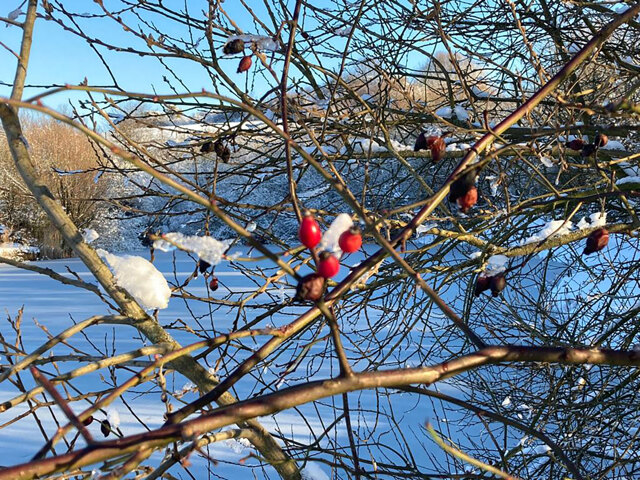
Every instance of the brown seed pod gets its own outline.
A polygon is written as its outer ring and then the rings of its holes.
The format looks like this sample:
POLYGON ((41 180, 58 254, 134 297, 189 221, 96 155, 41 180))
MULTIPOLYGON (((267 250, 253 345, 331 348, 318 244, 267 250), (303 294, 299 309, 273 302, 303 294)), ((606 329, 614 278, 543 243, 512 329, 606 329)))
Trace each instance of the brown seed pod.
POLYGON ((219 139, 214 143, 213 148, 216 154, 216 155, 221 156, 223 153, 225 149, 229 149, 226 147, 221 139, 219 139))
POLYGON ((506 287, 506 280, 503 274, 499 274, 490 278, 490 288, 494 297, 498 296, 502 290, 506 287))
POLYGON ((212 141, 208 140, 201 145, 200 150, 201 153, 209 153, 213 151, 214 149, 214 145, 212 141))
POLYGON ((243 52, 245 47, 244 40, 236 39, 226 43, 223 47, 223 54, 230 55, 243 52))
POLYGON ((324 294, 326 287, 326 283, 324 278, 318 274, 312 273, 302 278, 299 282, 296 289, 296 299, 301 300, 313 301, 314 302, 320 300, 324 294))
POLYGON ((110 422, 106 419, 101 421, 101 426, 100 428, 102 433, 104 437, 108 437, 108 436, 111 431, 111 427, 110 422))
POLYGON ((590 234, 586 241, 586 246, 584 250, 583 254, 588 255, 599 251, 606 247, 608 243, 609 239, 609 232, 603 228, 599 228, 590 234))
POLYGON ((228 146, 224 146, 224 147, 221 152, 218 156, 219 160, 225 163, 229 161, 231 156, 231 152, 228 146))
POLYGON ((82 423, 84 426, 88 426, 92 423, 94 419, 93 416, 90 416, 88 417, 82 421, 82 423))

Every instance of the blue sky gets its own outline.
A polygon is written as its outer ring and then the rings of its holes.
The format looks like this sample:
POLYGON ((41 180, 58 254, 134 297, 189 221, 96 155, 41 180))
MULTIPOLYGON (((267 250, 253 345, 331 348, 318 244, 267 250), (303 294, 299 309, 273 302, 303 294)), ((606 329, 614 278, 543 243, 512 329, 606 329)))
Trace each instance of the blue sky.
MULTIPOLYGON (((111 78, 105 66, 86 41, 66 31, 54 22, 38 18, 36 24, 27 81, 28 85, 77 84, 87 77, 90 85, 112 85, 111 78)), ((133 54, 113 52, 101 47, 100 51, 123 89, 134 91, 172 93, 163 80, 163 75, 171 76, 156 59, 133 54)), ((125 46, 134 45, 144 50, 148 49, 146 44, 124 30, 115 21, 108 19, 88 19, 86 31, 99 38, 107 38, 114 43, 125 46)), ((204 69, 193 62, 169 58, 168 63, 191 90, 212 89, 211 81, 204 69)), ((4 66, 0 71, 0 95, 8 95, 15 71, 16 57, 0 46, 0 65, 4 66)), ((0 41, 15 51, 19 51, 22 30, 16 26, 0 27, 0 41)), ((86 0, 64 1, 65 8, 78 13, 95 12, 97 7, 92 1, 86 0)), ((238 0, 225 2, 225 7, 233 18, 247 18, 247 13, 241 11, 238 0)), ((22 0, 0 1, 0 16, 6 16, 21 4, 22 0)), ((78 95, 62 93, 44 101, 47 105, 57 106, 78 95)), ((247 75, 235 75, 238 58, 227 60, 232 78, 237 78, 242 86, 247 75)), ((156 26, 165 31, 175 30, 175 23, 155 18, 156 26)), ((200 1, 189 2, 196 10, 190 13, 197 18, 206 2, 200 1)), ((25 98, 41 92, 43 88, 30 88, 25 91, 25 98)), ((256 75, 255 83, 249 84, 255 89, 261 90, 260 75, 256 75)), ((252 33, 252 25, 246 25, 246 33, 252 33)), ((176 35, 185 36, 188 30, 184 29, 176 35)), ((182 91, 177 82, 172 78, 172 83, 182 91)), ((132 21, 131 26, 141 25, 132 21)), ((141 24, 145 31, 150 30, 141 24)), ((24 15, 17 19, 24 20, 24 15)))

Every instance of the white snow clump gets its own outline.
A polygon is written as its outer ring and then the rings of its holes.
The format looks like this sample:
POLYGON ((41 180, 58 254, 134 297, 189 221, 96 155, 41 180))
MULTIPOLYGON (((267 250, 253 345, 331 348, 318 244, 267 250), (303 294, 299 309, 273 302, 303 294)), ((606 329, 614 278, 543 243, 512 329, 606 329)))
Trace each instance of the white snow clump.
POLYGON ((590 215, 590 221, 583 217, 576 225, 577 228, 581 230, 583 229, 590 228, 602 227, 606 225, 607 212, 602 213, 597 212, 590 215))
POLYGON ((98 238, 99 238, 99 234, 94 230, 89 228, 85 228, 84 230, 83 228, 82 235, 83 239, 86 243, 90 243, 94 241, 98 238))
POLYGON ((340 236, 353 225, 353 222, 350 215, 346 213, 342 213, 337 216, 323 235, 320 244, 320 249, 340 254, 339 241, 340 236))
POLYGON ((573 225, 571 221, 565 220, 553 220, 548 222, 542 230, 536 234, 524 240, 522 243, 525 244, 540 242, 550 237, 561 236, 569 233, 573 225))
POLYGON ((116 284, 127 291, 145 310, 164 309, 168 307, 171 291, 165 278, 156 268, 153 264, 140 256, 126 255, 121 256, 112 254, 99 248, 97 254, 106 261, 115 278, 116 284))
POLYGON ((233 240, 224 240, 220 241, 210 236, 190 236, 176 232, 164 234, 161 239, 154 241, 154 248, 167 252, 174 250, 178 246, 182 250, 194 253, 202 260, 214 266, 218 264, 223 258, 224 254, 231 244, 233 240))

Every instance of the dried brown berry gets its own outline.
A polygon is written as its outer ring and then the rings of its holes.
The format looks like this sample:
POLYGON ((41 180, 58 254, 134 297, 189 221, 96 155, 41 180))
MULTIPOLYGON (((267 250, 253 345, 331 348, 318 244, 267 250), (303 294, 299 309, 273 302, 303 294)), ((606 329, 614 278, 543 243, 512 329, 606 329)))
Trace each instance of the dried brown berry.
POLYGON ((296 291, 296 298, 300 300, 317 301, 321 299, 324 293, 326 286, 325 280, 320 274, 312 273, 302 278, 299 282, 296 291))
POLYGON ((222 156, 226 148, 228 151, 228 147, 224 145, 223 140, 219 139, 214 143, 213 148, 217 156, 222 156))
POLYGON ((428 148, 426 142, 426 137, 424 132, 420 133, 416 140, 414 147, 414 152, 415 152, 428 148))
POLYGON ((86 426, 90 425, 93 421, 94 420, 93 416, 90 416, 88 417, 82 421, 82 423, 85 427, 86 426))
POLYGON ((219 288, 219 282, 217 277, 216 276, 212 276, 210 280, 209 285, 210 290, 215 291, 219 288))
POLYGON ((475 286, 474 295, 475 297, 479 297, 481 293, 485 291, 490 289, 490 277, 484 276, 485 275, 481 275, 477 277, 475 286))
POLYGON ((111 427, 110 422, 106 419, 101 421, 101 426, 100 428, 102 433, 104 437, 108 437, 108 436, 111 431, 111 427))
POLYGON ((223 47, 223 54, 229 55, 243 52, 245 45, 243 40, 236 39, 226 43, 223 47))
POLYGON ((570 141, 565 144, 566 147, 573 150, 578 151, 582 150, 585 144, 585 141, 581 139, 575 139, 570 141))
POLYGON ((198 262, 198 268, 200 273, 203 273, 207 271, 211 266, 211 264, 201 259, 198 262))
POLYGON ((582 157, 588 157, 592 155, 597 151, 597 147, 593 144, 585 144, 581 152, 582 157))
POLYGON ((201 145, 200 150, 201 153, 209 153, 213 151, 214 149, 214 145, 212 141, 208 140, 201 145))

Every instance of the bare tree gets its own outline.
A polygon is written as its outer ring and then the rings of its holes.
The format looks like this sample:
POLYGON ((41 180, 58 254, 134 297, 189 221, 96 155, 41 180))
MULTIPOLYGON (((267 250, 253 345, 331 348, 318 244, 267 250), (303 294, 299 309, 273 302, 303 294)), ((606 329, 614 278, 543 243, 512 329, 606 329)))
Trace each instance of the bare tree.
POLYGON ((174 478, 192 474, 189 460, 202 456, 210 474, 216 475, 216 458, 206 448, 222 440, 247 439, 252 451, 238 466, 265 477, 318 478, 308 462, 322 462, 335 478, 635 478, 638 474, 637 343, 640 288, 637 201, 640 178, 637 135, 640 3, 616 4, 506 0, 502 2, 338 1, 320 7, 309 1, 248 3, 209 0, 170 7, 160 0, 97 2, 79 12, 71 2, 29 0, 24 17, 15 11, 2 21, 23 31, 11 96, 0 99, 0 116, 16 173, 7 177, 35 201, 55 229, 100 285, 35 264, 0 257, 0 261, 96 294, 104 309, 58 333, 42 328, 44 344, 33 350, 22 343, 23 310, 7 318, 15 343, 3 336, 0 382, 16 394, 0 405, 0 412, 19 411, 3 428, 19 421, 38 423, 43 408, 56 417, 57 431, 40 428, 45 442, 28 462, 3 461, 0 479, 90 477, 97 464, 100 478, 174 478), (110 84, 46 85, 29 97, 25 92, 33 31, 46 20, 87 43, 110 73, 110 84), (183 275, 175 263, 165 296, 184 306, 179 316, 145 301, 117 262, 143 265, 150 284, 158 271, 141 257, 119 257, 112 251, 119 246, 148 248, 152 263, 159 248, 191 254, 193 274, 183 275), (24 111, 34 111, 79 134, 96 155, 89 163, 73 159, 48 167, 46 151, 30 147, 32 132, 24 126, 24 111), (134 392, 145 392, 165 414, 166 423, 157 429, 140 421, 140 433, 122 432, 103 415, 110 403, 122 400, 135 416, 134 392), (161 64, 164 93, 123 89, 115 67, 123 55, 161 64), (68 207, 87 203, 103 248, 95 250, 79 229, 87 219, 68 207), (97 179, 91 194, 56 187, 59 174, 97 179), (286 411, 308 430, 308 439, 295 434, 291 425, 265 426, 262 417, 286 411), (103 325, 121 325, 115 336, 129 342, 102 347, 90 341, 103 325), (341 232, 352 236, 358 251, 359 232, 346 230, 354 220, 366 240, 356 263, 347 244, 333 245, 341 232), (47 107, 56 93, 83 94, 73 113, 47 107), (215 272, 219 263, 241 276, 243 285, 233 284, 215 272), (89 424, 95 417, 107 439, 98 441, 89 424), (105 24, 126 31, 125 37, 106 34, 105 24), (182 74, 187 68, 204 74, 195 81, 182 74), (77 368, 63 371, 63 362, 76 362, 77 368), (321 243, 316 228, 330 232, 321 243), (205 256, 199 244, 215 245, 205 256), (28 367, 34 380, 23 382, 28 367))

